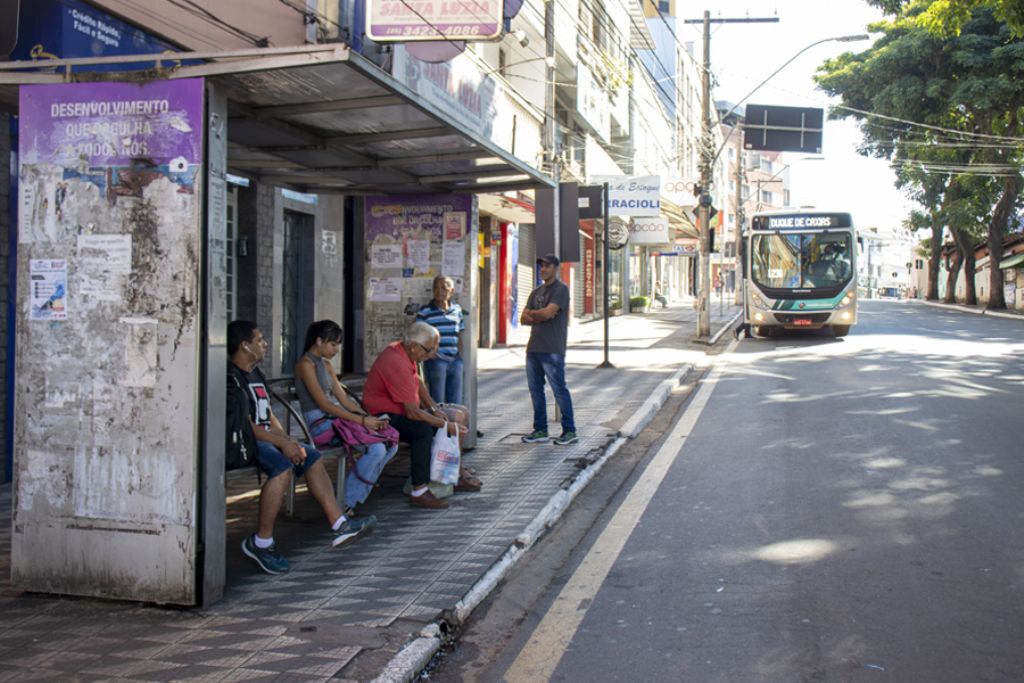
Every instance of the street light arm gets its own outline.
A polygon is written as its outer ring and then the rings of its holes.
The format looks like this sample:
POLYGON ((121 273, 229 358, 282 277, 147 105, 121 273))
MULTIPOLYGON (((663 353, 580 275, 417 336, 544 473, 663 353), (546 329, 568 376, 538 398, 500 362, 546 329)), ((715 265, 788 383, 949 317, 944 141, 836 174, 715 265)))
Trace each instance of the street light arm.
MULTIPOLYGON (((822 39, 805 46, 759 83, 738 101, 734 105, 725 115, 719 118, 720 122, 727 120, 744 102, 787 66, 808 50, 820 44, 833 41, 840 42, 851 42, 869 39, 869 34, 856 34, 822 39)), ((722 144, 717 150, 711 159, 711 163, 717 160, 723 150, 736 127, 733 125, 722 144)))

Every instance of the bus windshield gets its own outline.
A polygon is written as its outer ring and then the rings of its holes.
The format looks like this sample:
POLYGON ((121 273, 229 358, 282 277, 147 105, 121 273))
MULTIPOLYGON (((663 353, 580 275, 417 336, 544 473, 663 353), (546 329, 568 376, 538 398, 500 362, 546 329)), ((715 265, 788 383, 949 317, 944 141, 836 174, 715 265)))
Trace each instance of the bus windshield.
POLYGON ((752 278, 759 286, 776 289, 833 289, 845 285, 852 277, 852 239, 850 233, 787 233, 754 234, 752 244, 752 278))

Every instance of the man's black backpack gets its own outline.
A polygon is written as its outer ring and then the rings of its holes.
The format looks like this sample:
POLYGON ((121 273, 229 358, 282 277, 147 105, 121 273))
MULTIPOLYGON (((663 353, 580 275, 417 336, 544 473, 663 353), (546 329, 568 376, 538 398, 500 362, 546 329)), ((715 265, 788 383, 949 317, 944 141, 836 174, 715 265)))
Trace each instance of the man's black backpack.
POLYGON ((225 466, 227 470, 238 469, 254 464, 256 453, 256 442, 249 416, 249 403, 247 394, 237 374, 229 368, 227 373, 225 466))

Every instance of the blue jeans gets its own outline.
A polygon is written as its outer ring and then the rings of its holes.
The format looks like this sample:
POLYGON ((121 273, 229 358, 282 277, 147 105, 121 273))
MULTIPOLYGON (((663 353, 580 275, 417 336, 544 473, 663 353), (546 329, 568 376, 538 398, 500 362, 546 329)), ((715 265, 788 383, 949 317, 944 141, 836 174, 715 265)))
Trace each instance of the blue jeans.
POLYGON ((565 354, 529 352, 526 355, 526 369, 528 384, 533 405, 534 418, 533 431, 547 431, 547 413, 545 391, 545 377, 550 384, 555 400, 561 412, 561 422, 563 433, 576 431, 571 397, 565 381, 565 354))
POLYGON ((452 360, 446 360, 438 358, 428 360, 424 362, 424 368, 428 388, 432 399, 437 403, 462 403, 463 367, 463 361, 460 356, 452 360))
MULTIPOLYGON (((375 482, 379 477, 385 465, 390 461, 397 451, 398 444, 375 443, 363 446, 364 452, 355 462, 358 474, 350 469, 347 473, 345 485, 345 507, 350 508, 366 500, 373 487, 369 482, 375 482)), ((338 457, 346 457, 342 455, 338 457)))

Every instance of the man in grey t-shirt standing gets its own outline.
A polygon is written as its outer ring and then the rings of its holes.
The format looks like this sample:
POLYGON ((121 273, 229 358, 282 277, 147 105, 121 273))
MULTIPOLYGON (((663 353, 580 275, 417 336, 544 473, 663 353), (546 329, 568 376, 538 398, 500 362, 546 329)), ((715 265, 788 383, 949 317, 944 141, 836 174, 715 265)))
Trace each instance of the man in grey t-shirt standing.
POLYGON ((554 444, 567 445, 578 441, 575 425, 571 397, 565 381, 565 357, 567 341, 568 310, 570 298, 568 287, 558 279, 559 259, 552 253, 536 260, 544 283, 530 294, 520 320, 521 324, 531 326, 531 333, 527 348, 526 371, 534 412, 533 432, 521 438, 524 443, 539 443, 551 441, 548 431, 545 392, 545 378, 551 385, 554 396, 562 415, 562 435, 554 439, 554 444))

